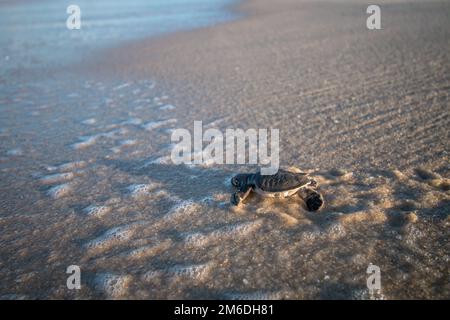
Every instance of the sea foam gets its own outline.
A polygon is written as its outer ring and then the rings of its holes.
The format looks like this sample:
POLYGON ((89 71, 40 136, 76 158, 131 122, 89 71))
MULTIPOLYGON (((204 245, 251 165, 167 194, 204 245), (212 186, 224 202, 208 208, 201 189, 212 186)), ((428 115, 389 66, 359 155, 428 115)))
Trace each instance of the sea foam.
POLYGON ((45 176, 38 180, 43 184, 52 184, 59 183, 63 182, 68 181, 74 178, 74 176, 75 176, 73 172, 67 172, 63 173, 59 173, 48 175, 45 176))
POLYGON ((103 273, 97 275, 94 280, 94 288, 99 291, 103 292, 108 298, 112 299, 124 297, 128 291, 127 289, 132 279, 132 277, 128 275, 120 275, 109 273, 103 273))
POLYGON ((169 119, 165 120, 157 121, 152 121, 145 124, 143 126, 144 129, 149 131, 152 130, 159 128, 166 125, 172 124, 178 121, 176 120, 178 119, 169 119))
POLYGON ((57 199, 66 196, 72 192, 72 187, 70 184, 66 183, 67 184, 63 184, 55 186, 51 188, 47 191, 48 195, 52 197, 53 199, 57 199))
POLYGON ((129 226, 122 226, 120 227, 116 227, 105 232, 97 238, 87 243, 86 246, 89 249, 93 249, 104 248, 108 247, 113 244, 122 242, 128 240, 132 237, 133 233, 133 229, 129 226))

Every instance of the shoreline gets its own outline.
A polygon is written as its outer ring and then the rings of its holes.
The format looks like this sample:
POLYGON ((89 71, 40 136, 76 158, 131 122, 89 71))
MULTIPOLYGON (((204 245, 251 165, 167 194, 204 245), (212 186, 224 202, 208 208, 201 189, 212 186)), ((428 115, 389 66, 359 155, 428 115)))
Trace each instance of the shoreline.
POLYGON ((60 6, 57 1, 34 1, 20 2, 15 4, 1 3, 0 7, 5 7, 0 25, 0 29, 6 34, 1 42, 0 61, 2 67, 1 78, 24 76, 35 77, 41 73, 53 74, 66 71, 70 65, 83 64, 89 55, 96 56, 102 49, 104 53, 114 46, 126 46, 129 41, 139 41, 150 38, 156 38, 182 30, 190 30, 208 26, 236 18, 229 8, 237 0, 223 0, 212 2, 201 0, 193 0, 185 2, 171 1, 135 1, 132 6, 122 7, 120 1, 99 1, 96 5, 84 0, 80 0, 78 5, 83 13, 79 30, 69 30, 66 24, 66 15, 65 8, 60 6), (28 20, 21 21, 29 10, 28 20))

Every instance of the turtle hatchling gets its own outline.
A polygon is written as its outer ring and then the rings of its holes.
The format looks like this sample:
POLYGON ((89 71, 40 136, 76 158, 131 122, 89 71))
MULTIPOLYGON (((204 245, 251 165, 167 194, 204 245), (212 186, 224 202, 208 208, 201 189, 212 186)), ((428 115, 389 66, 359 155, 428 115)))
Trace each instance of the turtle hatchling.
POLYGON ((324 201, 322 196, 317 190, 318 185, 316 181, 303 172, 297 169, 293 170, 285 170, 279 169, 277 173, 273 175, 261 175, 261 172, 246 174, 238 174, 231 179, 231 184, 238 190, 231 195, 231 203, 235 205, 241 204, 246 197, 253 191, 265 197, 287 198, 296 194, 302 198, 306 205, 309 211, 318 211, 322 206, 324 201))

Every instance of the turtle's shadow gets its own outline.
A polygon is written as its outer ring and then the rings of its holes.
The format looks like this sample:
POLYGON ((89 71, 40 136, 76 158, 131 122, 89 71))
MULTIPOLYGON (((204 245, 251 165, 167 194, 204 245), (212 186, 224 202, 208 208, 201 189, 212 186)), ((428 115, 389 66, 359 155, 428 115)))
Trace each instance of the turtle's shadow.
MULTIPOLYGON (((179 199, 200 202, 205 206, 212 207, 217 207, 217 197, 221 198, 223 202, 226 202, 232 208, 230 201, 230 196, 237 190, 231 184, 231 178, 238 172, 244 170, 238 166, 227 166, 227 169, 212 167, 207 168, 182 165, 166 164, 148 164, 148 159, 138 160, 118 160, 106 159, 101 162, 102 164, 133 177, 142 177, 138 183, 154 183, 161 185, 161 189, 165 191, 170 195, 179 199)), ((290 207, 290 202, 295 201, 301 204, 301 214, 305 214, 307 219, 310 218, 314 223, 325 218, 314 217, 319 213, 308 211, 303 200, 299 199, 277 200, 273 204, 271 200, 266 200, 270 204, 264 203, 264 198, 252 191, 240 208, 249 212, 254 212, 266 206, 275 206, 282 209, 290 207)), ((113 187, 120 189, 125 189, 128 185, 120 182, 113 187)))
MULTIPOLYGON (((232 191, 230 180, 233 175, 233 171, 214 168, 192 167, 184 165, 162 164, 148 164, 146 160, 113 160, 105 159, 102 164, 123 172, 131 176, 148 178, 152 183, 156 183, 171 195, 183 200, 189 200, 200 201, 217 194, 226 194, 228 196, 232 191)), ((147 183, 145 179, 141 183, 147 183)), ((204 201, 205 205, 210 202, 204 201)))

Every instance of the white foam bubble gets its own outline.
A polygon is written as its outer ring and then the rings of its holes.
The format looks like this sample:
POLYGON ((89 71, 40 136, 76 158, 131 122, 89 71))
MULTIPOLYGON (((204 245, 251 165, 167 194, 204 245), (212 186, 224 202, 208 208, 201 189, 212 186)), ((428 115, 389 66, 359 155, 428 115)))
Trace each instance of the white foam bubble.
POLYGON ((90 146, 94 145, 97 141, 99 137, 98 135, 94 135, 92 136, 88 136, 80 137, 80 139, 81 141, 72 145, 73 148, 78 150, 79 149, 83 149, 90 146))
POLYGON ((303 231, 301 234, 302 241, 310 243, 320 238, 322 234, 318 228, 313 229, 315 230, 307 231, 303 231))
POLYGON ((177 203, 174 205, 164 217, 165 220, 169 220, 187 216, 196 211, 199 209, 199 205, 193 201, 191 200, 176 200, 177 203))
POLYGON ((149 194, 150 192, 156 188, 157 188, 157 185, 153 183, 149 183, 151 184, 134 184, 127 187, 127 189, 133 197, 136 197, 149 194))
POLYGON ((142 276, 143 281, 149 282, 164 275, 164 272, 160 270, 151 270, 147 272, 142 276))
POLYGON ((281 292, 273 292, 255 291, 257 292, 241 293, 235 293, 233 292, 224 294, 225 298, 225 299, 232 300, 279 300, 283 298, 284 294, 281 292))
POLYGON ((173 134, 173 131, 174 133, 176 129, 172 128, 169 128, 163 131, 167 132, 170 136, 171 135, 173 134))
POLYGON ((74 176, 75 176, 73 172, 66 172, 64 173, 59 173, 55 174, 47 175, 39 179, 39 181, 43 184, 52 184, 59 183, 63 182, 68 181, 74 178, 74 176))
POLYGON ((132 83, 128 82, 126 83, 124 83, 113 88, 114 91, 116 91, 130 86, 132 83))
POLYGON ((330 239, 335 240, 339 239, 345 236, 346 234, 346 232, 344 226, 339 222, 335 222, 326 229, 327 233, 330 239))
POLYGON ((123 140, 119 142, 120 146, 132 146, 137 144, 137 140, 131 139, 126 139, 128 140, 123 140))
POLYGON ((100 217, 110 212, 111 210, 111 208, 107 206, 101 206, 91 205, 82 210, 89 216, 91 216, 100 217))
POLYGON ((184 279, 188 278, 198 280, 205 280, 210 274, 213 269, 213 265, 209 262, 210 263, 195 264, 181 265, 175 265, 167 269, 161 270, 151 270, 145 273, 142 277, 144 281, 150 281, 156 278, 164 276, 179 277, 184 279))
POLYGON ((156 129, 163 126, 171 124, 177 122, 177 119, 168 119, 166 120, 156 121, 152 121, 145 124, 143 126, 144 129, 149 131, 152 130, 156 129))
POLYGON ((126 120, 122 122, 121 121, 121 125, 141 125, 143 121, 141 120, 143 119, 137 118, 130 118, 126 120))
POLYGON ((92 118, 91 118, 84 120, 80 123, 87 125, 92 125, 96 123, 96 119, 92 118))
POLYGON ((90 146, 94 145, 98 140, 98 139, 102 137, 105 138, 113 138, 117 136, 118 135, 126 134, 128 131, 124 128, 114 130, 89 136, 83 136, 79 138, 80 142, 74 144, 71 146, 75 149, 83 149, 90 146))
POLYGON ((107 132, 101 133, 98 135, 101 137, 109 138, 113 138, 119 135, 121 135, 125 134, 129 132, 126 128, 119 128, 121 129, 112 130, 107 132))
POLYGON ((62 164, 56 167, 56 170, 63 171, 71 171, 77 169, 83 168, 88 164, 84 161, 73 161, 75 162, 70 162, 62 164))
POLYGON ((97 238, 87 243, 86 247, 90 249, 106 248, 115 243, 118 243, 129 240, 133 234, 133 229, 129 226, 122 226, 111 229, 107 231, 97 238))
POLYGON ((15 148, 15 149, 8 150, 6 153, 7 156, 22 156, 24 154, 23 150, 19 148, 15 148))
POLYGON ((120 275, 109 273, 103 273, 97 275, 94 280, 94 285, 95 289, 101 291, 106 294, 107 298, 112 298, 112 299, 124 297, 128 292, 128 287, 132 279, 132 277, 128 275, 120 275))
POLYGON ((164 111, 168 110, 172 110, 175 109, 175 106, 171 104, 165 104, 167 105, 162 105, 159 109, 164 111))
POLYGON ((124 140, 119 142, 119 146, 111 148, 111 149, 114 153, 118 153, 121 152, 123 147, 127 147, 132 146, 137 144, 137 141, 135 140, 130 139, 128 140, 124 140))
POLYGON ((114 147, 110 149, 112 150, 111 151, 114 153, 116 153, 116 154, 121 152, 123 150, 119 147, 114 147))
POLYGON ((51 188, 47 191, 48 195, 55 199, 57 199, 66 196, 72 192, 72 187, 70 184, 66 183, 67 184, 63 184, 55 186, 51 188))
POLYGON ((216 127, 220 124, 225 121, 225 118, 221 118, 217 119, 209 123, 204 125, 205 128, 209 128, 216 127))
POLYGON ((343 224, 339 220, 329 224, 324 230, 320 230, 318 227, 314 227, 310 230, 306 230, 301 233, 302 242, 303 241, 307 243, 311 243, 320 239, 323 240, 337 240, 345 237, 347 233, 343 224))
POLYGON ((128 253, 129 256, 134 257, 139 257, 144 255, 147 253, 152 251, 154 247, 150 245, 148 245, 146 246, 140 247, 136 249, 135 249, 128 253))
POLYGON ((185 242, 188 244, 200 247, 207 245, 211 238, 204 234, 200 232, 195 232, 197 233, 191 233, 185 236, 185 242))
POLYGON ((223 227, 213 233, 217 234, 219 236, 229 235, 230 236, 241 235, 239 236, 247 235, 251 233, 256 230, 263 225, 263 219, 258 219, 258 220, 240 223, 230 225, 223 227))
POLYGON ((164 164, 168 164, 172 163, 172 161, 171 156, 162 156, 157 158, 156 158, 145 163, 143 167, 154 164, 160 165, 164 164))
POLYGON ((170 273, 174 275, 174 276, 183 277, 187 277, 197 279, 203 279, 208 276, 210 272, 212 269, 212 264, 210 263, 206 263, 204 264, 181 265, 177 265, 172 267, 167 271, 170 273))

